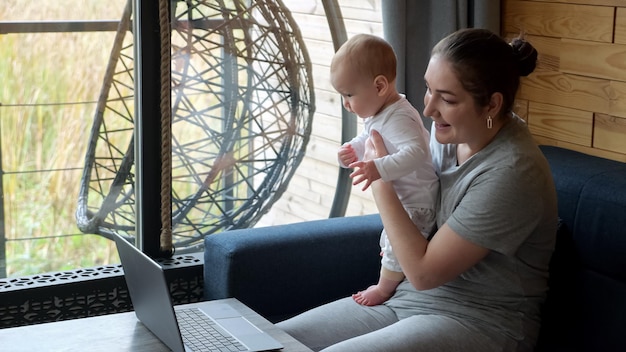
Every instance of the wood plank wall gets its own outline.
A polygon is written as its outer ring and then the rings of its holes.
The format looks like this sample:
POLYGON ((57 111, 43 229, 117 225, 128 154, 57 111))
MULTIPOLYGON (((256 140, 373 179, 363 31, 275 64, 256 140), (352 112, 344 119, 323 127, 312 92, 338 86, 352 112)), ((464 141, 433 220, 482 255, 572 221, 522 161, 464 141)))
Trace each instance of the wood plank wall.
POLYGON ((539 66, 533 74, 523 79, 516 106, 518 113, 527 119, 530 128, 539 143, 559 146, 619 161, 626 162, 626 2, 622 0, 568 0, 536 1, 504 0, 502 9, 503 31, 509 36, 523 32, 539 52, 539 66))
MULTIPOLYGON (((622 0, 568 0, 536 1, 502 0, 503 35, 509 37, 523 29, 529 41, 535 45, 540 53, 538 70, 523 80, 515 110, 527 120, 539 143, 555 145, 625 162, 626 158, 626 2, 622 0)), ((316 108, 311 139, 304 159, 293 177, 287 190, 256 226, 265 226, 328 218, 336 188, 338 171, 336 151, 341 139, 341 112, 340 97, 331 87, 328 76, 329 62, 334 50, 323 6, 321 0, 283 0, 300 29, 312 62, 316 101, 316 108)), ((381 0, 338 0, 348 35, 364 32, 382 36, 381 0)), ((346 216, 375 213, 376 209, 369 191, 364 192, 353 186, 346 216)))

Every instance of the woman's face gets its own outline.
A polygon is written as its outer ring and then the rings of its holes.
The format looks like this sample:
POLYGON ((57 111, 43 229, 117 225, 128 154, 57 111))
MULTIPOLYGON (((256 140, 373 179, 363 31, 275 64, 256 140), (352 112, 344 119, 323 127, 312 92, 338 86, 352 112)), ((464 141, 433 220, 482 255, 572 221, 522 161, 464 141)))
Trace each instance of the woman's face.
POLYGON ((487 107, 481 107, 477 106, 472 96, 464 89, 448 61, 436 55, 430 59, 425 75, 426 91, 424 98, 424 115, 430 117, 433 121, 435 137, 439 143, 446 144, 451 143, 455 144, 470 143, 479 138, 485 131, 486 127, 487 107))

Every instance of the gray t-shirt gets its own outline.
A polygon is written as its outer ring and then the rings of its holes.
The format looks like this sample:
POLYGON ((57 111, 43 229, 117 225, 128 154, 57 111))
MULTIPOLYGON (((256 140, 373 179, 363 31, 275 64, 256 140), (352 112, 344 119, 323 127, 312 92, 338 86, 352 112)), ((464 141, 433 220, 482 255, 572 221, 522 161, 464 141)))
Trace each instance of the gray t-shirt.
POLYGON ((515 339, 536 339, 540 322, 540 306, 546 295, 549 261, 554 247, 558 220, 556 193, 549 165, 534 141, 524 121, 516 116, 499 131, 491 143, 458 167, 456 157, 456 145, 437 143, 432 132, 431 143, 434 164, 440 177, 441 193, 437 216, 438 227, 446 223, 460 236, 491 251, 483 260, 455 279, 435 289, 417 291, 405 280, 387 305, 394 308, 400 319, 415 314, 441 314, 474 324, 483 325, 506 334, 515 339))

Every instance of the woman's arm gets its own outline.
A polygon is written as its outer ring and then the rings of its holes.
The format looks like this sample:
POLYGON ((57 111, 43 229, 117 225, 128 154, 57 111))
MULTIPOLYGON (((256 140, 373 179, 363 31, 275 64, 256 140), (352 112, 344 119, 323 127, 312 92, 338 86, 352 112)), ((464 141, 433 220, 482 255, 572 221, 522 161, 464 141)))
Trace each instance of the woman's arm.
MULTIPOLYGON (((410 219, 399 200, 391 184, 378 180, 371 185, 373 194, 386 231, 395 253, 407 278, 417 290, 424 290, 437 287, 455 278, 476 264, 488 254, 489 250, 474 244, 464 239, 445 224, 438 230, 430 242, 426 240, 419 230, 410 219)), ((366 144, 365 160, 383 156, 387 154, 382 138, 377 132, 373 131, 369 140, 366 144)), ((358 175, 358 170, 352 173, 358 175)))

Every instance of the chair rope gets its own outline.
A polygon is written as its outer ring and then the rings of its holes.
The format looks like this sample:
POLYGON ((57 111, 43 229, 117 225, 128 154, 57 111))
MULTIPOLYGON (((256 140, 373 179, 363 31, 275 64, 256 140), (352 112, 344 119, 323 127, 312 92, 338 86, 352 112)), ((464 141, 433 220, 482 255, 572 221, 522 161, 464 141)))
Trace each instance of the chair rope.
POLYGON ((172 227, 171 164, 171 140, 172 136, 171 119, 171 35, 169 11, 168 10, 169 0, 159 0, 159 14, 161 49, 161 65, 160 69, 161 77, 161 91, 160 98, 161 120, 161 221, 160 248, 162 252, 166 253, 173 254, 172 227))

